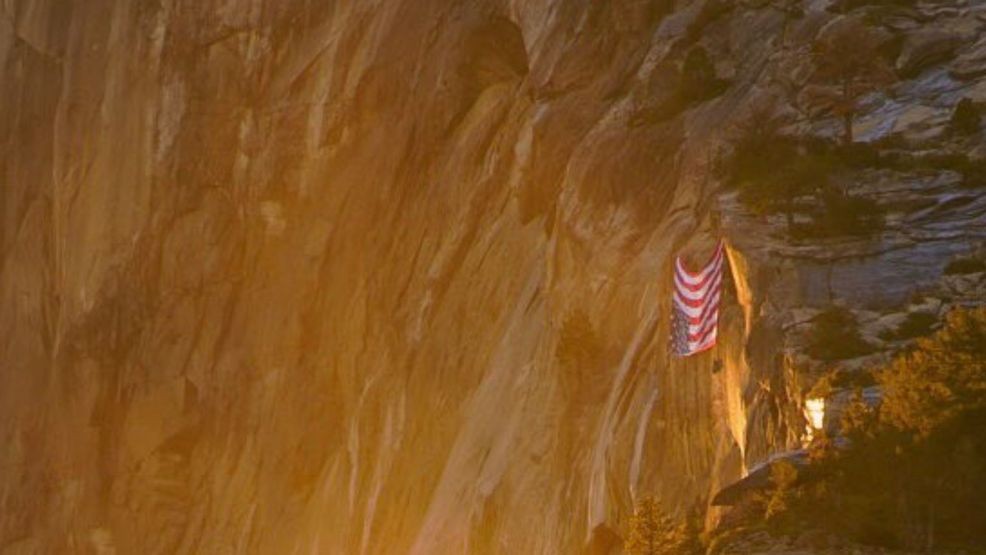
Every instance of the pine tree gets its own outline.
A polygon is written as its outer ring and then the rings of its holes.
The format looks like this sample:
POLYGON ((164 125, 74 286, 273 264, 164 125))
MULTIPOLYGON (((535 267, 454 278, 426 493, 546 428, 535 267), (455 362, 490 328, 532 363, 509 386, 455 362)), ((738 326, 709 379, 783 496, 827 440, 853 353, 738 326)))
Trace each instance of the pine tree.
POLYGON ((798 480, 798 470, 791 462, 782 460, 770 465, 770 479, 773 487, 766 506, 765 517, 769 522, 789 510, 793 499, 796 493, 794 487, 798 480))
POLYGON ((663 512, 653 497, 647 496, 639 501, 630 520, 630 527, 624 548, 629 555, 668 555, 680 553, 679 547, 683 542, 682 535, 684 531, 683 527, 675 525, 674 521, 663 512))
POLYGON ((986 307, 952 310, 941 329, 898 356, 876 375, 882 388, 882 402, 875 407, 867 403, 858 389, 841 416, 842 436, 850 440, 846 448, 834 449, 829 442, 812 445, 811 464, 800 481, 791 468, 778 467, 771 475, 773 490, 761 500, 770 524, 813 523, 863 543, 930 552, 981 552, 986 546, 986 418, 986 307))
POLYGON ((898 358, 880 377, 885 392, 881 415, 883 421, 898 429, 925 437, 950 423, 962 415, 986 410, 986 307, 973 310, 956 310, 949 315, 943 328, 931 337, 918 340, 915 350, 898 358))
POLYGON ((849 20, 828 37, 815 45, 814 56, 816 68, 815 80, 836 84, 838 89, 837 96, 831 107, 834 113, 842 117, 843 121, 844 142, 848 145, 853 143, 853 124, 859 100, 866 95, 891 83, 895 77, 891 69, 880 53, 880 42, 875 32, 858 20, 849 20))

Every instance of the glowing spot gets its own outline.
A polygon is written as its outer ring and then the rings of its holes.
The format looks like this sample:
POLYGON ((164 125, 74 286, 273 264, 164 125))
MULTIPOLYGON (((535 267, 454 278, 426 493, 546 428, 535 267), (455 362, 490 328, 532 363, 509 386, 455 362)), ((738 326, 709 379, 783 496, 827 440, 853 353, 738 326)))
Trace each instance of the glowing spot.
POLYGON ((808 425, 806 431, 807 440, 810 442, 814 435, 814 432, 823 429, 824 425, 825 411, 825 398, 812 398, 805 401, 805 415, 808 421, 808 425))

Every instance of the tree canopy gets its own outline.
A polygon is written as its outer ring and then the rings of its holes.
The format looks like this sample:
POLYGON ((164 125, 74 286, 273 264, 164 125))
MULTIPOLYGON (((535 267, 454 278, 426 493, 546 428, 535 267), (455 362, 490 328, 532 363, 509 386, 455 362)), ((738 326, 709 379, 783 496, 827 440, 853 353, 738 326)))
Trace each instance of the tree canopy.
POLYGON ((844 128, 844 140, 847 145, 853 142, 853 122, 860 98, 893 82, 895 75, 879 50, 881 43, 878 33, 857 19, 846 19, 837 27, 817 42, 814 46, 813 56, 816 68, 815 80, 836 85, 837 91, 830 105, 832 112, 842 117, 844 128))
POLYGON ((784 502, 763 503, 762 516, 780 522, 809 523, 864 543, 931 551, 945 549, 986 549, 986 367, 986 307, 953 309, 940 330, 918 341, 876 374, 882 390, 882 403, 873 407, 857 392, 842 414, 842 434, 850 442, 844 449, 814 449, 818 454, 809 479, 792 490, 790 480, 776 484, 773 498, 784 502))

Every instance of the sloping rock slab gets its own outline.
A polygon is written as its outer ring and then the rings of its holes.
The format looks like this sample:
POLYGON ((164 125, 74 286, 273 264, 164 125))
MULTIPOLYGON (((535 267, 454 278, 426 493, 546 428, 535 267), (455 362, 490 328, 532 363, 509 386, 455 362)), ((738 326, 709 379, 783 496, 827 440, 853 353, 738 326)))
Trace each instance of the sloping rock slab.
POLYGON ((786 461, 798 467, 806 467, 809 463, 809 456, 807 450, 801 449, 793 451, 777 454, 761 464, 754 467, 747 476, 723 489, 713 498, 712 506, 732 506, 743 500, 749 493, 763 490, 771 485, 770 470, 772 465, 781 461, 786 461))
POLYGON ((942 61, 947 60, 962 43, 961 38, 952 33, 941 30, 930 30, 916 32, 907 38, 901 53, 896 63, 896 68, 901 75, 912 76, 924 69, 942 61))
POLYGON ((950 66, 950 72, 955 78, 965 80, 971 80, 986 75, 986 38, 983 38, 967 49, 966 49, 954 60, 950 66))

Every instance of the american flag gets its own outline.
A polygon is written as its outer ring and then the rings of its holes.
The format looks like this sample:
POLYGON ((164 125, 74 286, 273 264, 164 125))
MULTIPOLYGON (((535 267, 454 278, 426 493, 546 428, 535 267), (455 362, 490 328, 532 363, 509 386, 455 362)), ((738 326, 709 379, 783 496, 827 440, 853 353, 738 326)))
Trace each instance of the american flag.
POLYGON ((675 261, 673 302, 671 332, 671 349, 677 356, 686 357, 708 350, 716 344, 719 315, 719 307, 725 255, 723 243, 720 241, 707 264, 697 272, 690 272, 679 255, 675 261))

